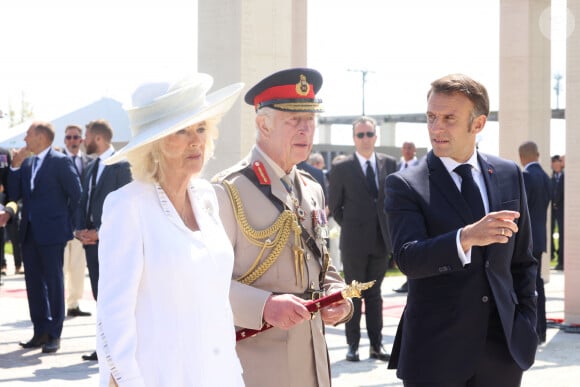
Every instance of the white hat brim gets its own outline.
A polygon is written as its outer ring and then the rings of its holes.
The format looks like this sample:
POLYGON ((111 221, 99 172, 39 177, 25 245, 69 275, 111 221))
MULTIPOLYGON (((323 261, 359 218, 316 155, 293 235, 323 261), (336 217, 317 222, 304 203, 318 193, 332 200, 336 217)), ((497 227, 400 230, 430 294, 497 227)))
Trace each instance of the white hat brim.
POLYGON ((126 146, 116 152, 110 157, 103 162, 107 165, 110 165, 125 159, 128 154, 145 145, 149 144, 186 127, 213 117, 219 116, 225 113, 232 107, 245 84, 243 83, 236 83, 225 87, 207 95, 205 99, 205 103, 201 106, 186 112, 148 124, 146 128, 138 134, 129 140, 126 146))

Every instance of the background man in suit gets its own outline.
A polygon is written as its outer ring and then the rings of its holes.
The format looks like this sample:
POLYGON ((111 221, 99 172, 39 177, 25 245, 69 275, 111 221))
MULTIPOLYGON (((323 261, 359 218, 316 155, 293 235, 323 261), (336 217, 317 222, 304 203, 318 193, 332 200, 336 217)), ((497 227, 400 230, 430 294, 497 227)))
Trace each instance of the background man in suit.
MULTIPOLYGON (((86 173, 83 178, 83 193, 80 205, 76 215, 75 236, 84 246, 93 296, 97 301, 99 272, 98 251, 99 238, 98 233, 101 223, 101 219, 104 201, 108 194, 129 183, 132 179, 129 163, 125 161, 105 166, 103 162, 112 155, 115 151, 111 143, 113 136, 113 130, 106 120, 95 120, 86 125, 85 146, 87 153, 96 155, 95 159, 88 165, 86 173)), ((96 351, 90 354, 82 356, 83 360, 98 361, 96 351)))
POLYGON ((60 347, 60 339, 64 318, 64 297, 63 260, 64 246, 72 237, 72 217, 78 206, 81 194, 80 180, 71 159, 51 148, 55 133, 52 125, 47 122, 34 122, 29 128, 24 139, 26 147, 20 149, 14 153, 8 184, 9 196, 14 201, 22 199, 22 218, 20 230, 25 271, 25 278, 30 314, 35 333, 30 341, 21 343, 23 348, 34 348, 41 347, 44 353, 56 352, 60 347), (35 156, 29 157, 32 152, 35 156))
MULTIPOLYGON (((401 149, 401 158, 397 166, 397 170, 401 171, 417 164, 418 164, 418 160, 416 156, 416 145, 412 142, 403 142, 401 149)), ((408 282, 405 282, 401 287, 392 290, 398 293, 406 293, 408 290, 408 282)))
POLYGON ((324 173, 326 167, 324 158, 322 154, 318 152, 312 152, 308 158, 308 163, 318 169, 323 171, 324 173))
POLYGON ((547 221, 547 211, 551 198, 551 192, 550 179, 539 163, 539 151, 536 143, 529 141, 521 144, 519 148, 519 154, 521 163, 524 168, 523 175, 530 219, 533 245, 532 254, 538 261, 538 266, 536 286, 538 295, 537 304, 537 332, 540 344, 546 341, 546 319, 544 282, 541 276, 541 271, 542 255, 547 249, 546 231, 547 221))
MULTIPOLYGON (((391 247, 386 219, 383 211, 384 191, 384 182, 387 175, 396 171, 396 161, 393 157, 375 152, 376 132, 376 121, 369 117, 361 117, 353 123, 353 139, 356 149, 355 153, 331 168, 329 183, 329 208, 336 221, 341 226, 340 241, 341 256, 346 283, 350 283, 354 280, 361 282, 376 281, 373 287, 363 292, 365 307, 366 326, 370 342, 370 358, 386 361, 390 358, 382 346, 382 326, 383 328, 381 285, 388 266, 388 257, 391 252, 391 247)), ((354 307, 354 315, 346 325, 346 335, 348 346, 347 361, 359 361, 358 349, 360 337, 361 299, 353 299, 354 307)))
MULTIPOLYGON (((65 280, 67 316, 71 317, 80 316, 90 316, 91 313, 80 310, 79 301, 82 297, 84 292, 84 282, 86 266, 86 262, 85 253, 82 244, 79 240, 73 238, 65 245, 64 256, 64 276, 65 280)), ((64 139, 65 147, 62 151, 72 160, 79 177, 82 182, 83 173, 90 159, 81 151, 82 135, 82 127, 75 125, 68 125, 65 129, 65 135, 64 139)))
POLYGON ((401 151, 401 158, 396 168, 400 171, 417 164, 418 160, 416 156, 416 147, 414 142, 407 141, 402 144, 401 151))
POLYGON ((266 322, 274 327, 249 339, 238 341, 236 348, 243 368, 243 377, 247 386, 329 386, 331 378, 323 324, 337 324, 349 318, 352 308, 350 302, 343 300, 323 309, 313 318, 303 304, 324 290, 331 293, 346 287, 343 280, 324 254, 326 246, 325 236, 324 197, 320 185, 309 175, 296 168, 296 164, 306 159, 312 148, 316 113, 322 111, 320 100, 315 97, 322 84, 322 76, 315 70, 304 68, 281 70, 267 77, 251 88, 245 95, 245 101, 256 110, 256 144, 244 160, 213 178, 222 185, 216 186, 221 218, 226 231, 233 245, 235 257, 230 296, 236 326, 259 330, 266 322), (306 240, 300 237, 302 229, 311 236, 306 240))
MULTIPOLYGON (((0 205, 3 206, 6 204, 8 199, 6 189, 7 185, 8 175, 11 163, 11 157, 10 152, 6 149, 0 147, 0 205)), ((5 257, 4 247, 5 241, 5 233, 4 224, 0 228, 0 251, 1 273, 2 277, 6 275, 7 265, 5 257)), ((18 272, 20 268, 16 264, 16 272, 18 272)))
MULTIPOLYGON (((328 200, 327 185, 327 181, 323 169, 316 166, 311 163, 309 158, 308 162, 307 160, 303 161, 297 164, 297 167, 311 174, 317 181, 321 186, 324 192, 325 200, 328 200)), ((315 153, 310 156, 317 155, 323 157, 319 154, 315 153)))
POLYGON ((552 193, 551 198, 552 202, 551 225, 551 235, 555 234, 554 233, 557 224, 559 237, 558 240, 558 247, 556 250, 555 247, 553 237, 551 241, 552 245, 552 254, 557 253, 558 260, 555 269, 558 270, 564 270, 564 169, 563 156, 555 155, 551 157, 551 165, 553 172, 551 180, 552 193))
POLYGON ((403 380, 405 386, 478 386, 511 387, 520 385, 522 372, 533 364, 537 346, 536 323, 536 289, 537 261, 531 254, 531 233, 522 173, 514 162, 476 152, 476 137, 483 129, 489 113, 489 99, 485 87, 465 75, 453 74, 434 81, 428 93, 427 126, 433 150, 414 167, 387 177, 385 206, 390 228, 395 258, 399 267, 408 276, 409 288, 406 306, 397 330, 389 368, 397 368, 397 376, 403 380))

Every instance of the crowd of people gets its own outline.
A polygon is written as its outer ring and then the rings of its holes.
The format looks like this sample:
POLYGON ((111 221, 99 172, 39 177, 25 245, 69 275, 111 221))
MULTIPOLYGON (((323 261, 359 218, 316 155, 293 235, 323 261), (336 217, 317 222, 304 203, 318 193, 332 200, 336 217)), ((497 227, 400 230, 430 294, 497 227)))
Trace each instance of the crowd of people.
POLYGON ((538 146, 530 140, 519 147, 521 165, 477 151, 476 136, 484 129, 490 109, 486 87, 463 74, 452 74, 433 81, 427 97, 427 126, 432 150, 418 160, 414 142, 404 142, 400 159, 375 151, 377 124, 373 118, 362 116, 352 124, 353 154, 334 159, 329 172, 324 171, 324 157, 312 151, 317 116, 324 108, 317 94, 323 85, 322 75, 312 68, 291 68, 268 75, 247 90, 243 100, 255 111, 255 143, 247 156, 207 181, 200 177, 207 160, 214 154, 219 121, 235 103, 244 85, 238 82, 210 93, 213 77, 199 73, 172 80, 164 79, 144 83, 135 90, 128 112, 133 137, 120 151, 112 147, 113 129, 104 118, 92 121, 83 127, 71 124, 65 128, 65 148, 60 151, 53 145, 55 129, 49 122, 36 121, 28 128, 23 149, 0 152, 0 225, 20 231, 7 233, 13 245, 16 273, 24 273, 33 336, 19 345, 51 354, 59 350, 64 318, 91 315, 80 308, 86 268, 97 307, 96 350, 82 359, 99 362, 101 385, 290 386, 329 386, 331 379, 324 325, 345 324, 346 361, 360 361, 361 320, 364 309, 371 359, 387 362, 406 386, 519 386, 523 372, 533 364, 537 345, 546 339, 545 297, 540 267, 542 254, 547 251, 546 230, 548 205, 552 203, 552 230, 558 229, 557 269, 563 270, 563 156, 552 156, 552 179, 540 168, 538 146), (408 280, 397 292, 407 292, 407 300, 390 354, 382 345, 383 312, 381 286, 391 258, 408 280), (352 282, 375 283, 358 297, 339 298, 312 309, 313 301, 340 293, 352 282), (340 226, 340 268, 335 267, 329 253, 329 217, 340 226))

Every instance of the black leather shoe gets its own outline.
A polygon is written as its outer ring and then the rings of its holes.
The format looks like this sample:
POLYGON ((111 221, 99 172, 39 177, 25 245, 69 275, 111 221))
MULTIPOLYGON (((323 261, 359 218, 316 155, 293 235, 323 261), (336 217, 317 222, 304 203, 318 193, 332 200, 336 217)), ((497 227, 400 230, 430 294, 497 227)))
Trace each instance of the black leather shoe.
POLYGON ((356 362, 360 361, 358 350, 358 347, 353 345, 349 345, 348 347, 348 351, 346 357, 346 359, 347 361, 356 362))
POLYGON ((390 357, 390 353, 389 355, 385 350, 385 349, 381 346, 375 347, 371 346, 369 356, 370 358, 379 360, 384 361, 389 361, 390 357))
POLYGON ((407 293, 408 291, 408 282, 405 282, 401 287, 397 289, 392 289, 397 293, 407 293))
POLYGON ((79 307, 77 306, 76 308, 70 309, 67 310, 67 316, 71 317, 86 316, 91 316, 91 314, 92 313, 88 312, 81 311, 79 307))
POLYGON ((82 359, 86 361, 98 361, 98 357, 96 351, 95 351, 89 355, 82 355, 82 359))
POLYGON ((42 346, 42 353, 52 353, 57 352, 60 348, 60 338, 50 338, 49 341, 42 346))
POLYGON ((38 336, 34 335, 32 339, 27 342, 21 342, 19 343, 21 347, 28 349, 33 348, 39 348, 43 345, 47 343, 49 341, 49 337, 48 334, 44 334, 38 336))

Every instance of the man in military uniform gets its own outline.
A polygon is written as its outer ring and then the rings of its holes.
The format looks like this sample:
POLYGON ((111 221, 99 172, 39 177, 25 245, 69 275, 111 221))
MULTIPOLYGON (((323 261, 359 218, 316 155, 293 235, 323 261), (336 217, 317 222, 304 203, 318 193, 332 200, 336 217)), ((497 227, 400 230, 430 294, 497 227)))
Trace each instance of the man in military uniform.
POLYGON ((344 288, 345 284, 333 266, 329 265, 329 258, 326 252, 326 224, 324 195, 321 186, 308 173, 297 169, 296 164, 306 159, 311 151, 315 127, 315 113, 322 111, 321 101, 314 96, 322 84, 322 76, 313 69, 297 68, 280 71, 267 77, 249 90, 244 100, 256 109, 256 144, 246 158, 233 167, 217 175, 214 179, 220 205, 220 215, 235 251, 235 259, 230 297, 237 329, 260 329, 268 324, 274 327, 253 337, 238 341, 237 351, 244 370, 244 379, 247 386, 330 386, 330 376, 327 348, 324 336, 324 324, 337 324, 348 320, 352 314, 352 302, 344 300, 322 309, 320 313, 310 314, 304 305, 307 301, 344 288))

